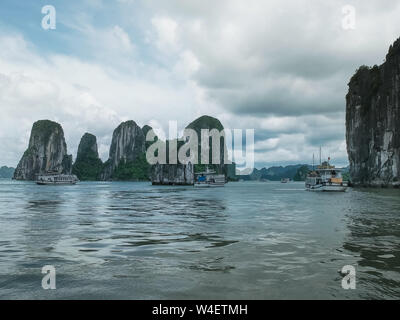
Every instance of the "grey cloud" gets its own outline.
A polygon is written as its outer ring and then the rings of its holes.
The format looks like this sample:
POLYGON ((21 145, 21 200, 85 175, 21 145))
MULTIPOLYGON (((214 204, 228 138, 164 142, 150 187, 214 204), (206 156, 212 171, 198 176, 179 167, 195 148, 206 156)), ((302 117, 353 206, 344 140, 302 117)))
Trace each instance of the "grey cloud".
MULTIPOLYGON (((258 163, 287 163, 286 154, 299 154, 292 162, 304 162, 318 145, 328 145, 333 154, 338 145, 343 149, 345 96, 349 79, 359 65, 381 63, 389 45, 400 33, 400 3, 396 1, 351 1, 357 10, 357 30, 347 31, 341 30, 342 6, 349 3, 344 0, 257 1, 227 0, 180 1, 135 0, 131 1, 120 1, 117 7, 103 1, 102 6, 86 14, 90 19, 81 19, 80 5, 73 5, 60 21, 71 34, 64 34, 65 42, 57 50, 61 55, 67 51, 72 59, 51 58, 50 62, 43 58, 49 53, 39 54, 26 45, 21 36, 3 43, 0 64, 7 69, 0 72, 9 75, 27 70, 32 76, 35 87, 47 89, 46 95, 32 96, 31 82, 20 80, 18 86, 10 87, 0 79, 0 107, 8 113, 9 121, 3 118, 0 122, 3 126, 0 132, 1 150, 13 150, 2 153, 1 161, 13 166, 25 147, 32 122, 40 118, 51 118, 63 124, 70 152, 75 153, 81 135, 87 131, 97 134, 104 158, 108 150, 110 135, 120 120, 132 118, 145 124, 148 118, 163 122, 174 118, 185 123, 205 113, 218 117, 225 114, 232 119, 235 128, 255 128, 256 143, 272 139, 281 139, 276 148, 260 145, 258 163), (163 52, 153 43, 151 18, 166 17, 177 21, 177 41, 175 51, 163 52), (175 68, 181 53, 188 51, 199 61, 199 69, 195 73, 181 74, 175 68), (110 33, 117 24, 129 35, 133 50, 122 51, 118 37, 110 33), (3 135, 7 130, 22 138, 17 139, 3 135), (87 99, 83 96, 81 100, 72 98, 83 92, 91 96, 87 99), (22 116, 24 125, 14 129, 22 116), (82 20, 86 23, 71 28, 75 23, 82 20), (21 87, 21 93, 17 95, 13 89, 21 87), (278 124, 263 121, 276 119, 278 124), (96 110, 96 100, 101 108, 96 110), (87 60, 97 67, 89 66, 87 60), (49 79, 44 82, 34 79, 49 79)), ((336 156, 345 159, 345 151, 341 150, 336 156)))
POLYGON ((173 1, 162 5, 162 12, 179 21, 182 45, 191 50, 199 60, 201 67, 192 77, 201 87, 205 88, 210 98, 219 103, 227 110, 236 114, 282 115, 327 114, 344 110, 347 83, 355 70, 362 64, 379 63, 384 57, 388 44, 396 38, 400 29, 400 21, 390 19, 400 12, 399 5, 394 1, 383 7, 380 1, 351 1, 357 11, 357 26, 353 32, 342 30, 341 25, 343 17, 342 8, 347 1, 267 1, 252 2, 244 6, 242 1, 218 1, 213 10, 202 10, 211 3, 206 2, 204 6, 187 2, 182 6, 180 1, 173 1), (312 95, 295 88, 299 81, 316 90, 312 95), (375 28, 377 24, 382 29, 392 26, 384 35, 375 28), (199 29, 193 28, 194 21, 198 21, 199 29))

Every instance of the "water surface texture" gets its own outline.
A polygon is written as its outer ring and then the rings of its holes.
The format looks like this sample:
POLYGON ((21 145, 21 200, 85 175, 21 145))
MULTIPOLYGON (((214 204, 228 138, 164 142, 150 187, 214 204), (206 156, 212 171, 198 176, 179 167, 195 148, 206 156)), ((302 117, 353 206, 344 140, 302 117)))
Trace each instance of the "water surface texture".
POLYGON ((191 187, 154 187, 147 183, 81 183, 75 186, 37 186, 32 183, 0 180, 0 299, 278 299, 343 299, 400 298, 400 190, 370 190, 354 189, 338 194, 313 193, 304 191, 303 183, 262 183, 254 182, 230 183, 224 188, 198 189, 191 187), (341 284, 342 276, 339 272, 345 264, 356 267, 356 290, 343 290, 341 284), (44 265, 53 265, 56 269, 57 290, 42 290, 42 269, 44 265))

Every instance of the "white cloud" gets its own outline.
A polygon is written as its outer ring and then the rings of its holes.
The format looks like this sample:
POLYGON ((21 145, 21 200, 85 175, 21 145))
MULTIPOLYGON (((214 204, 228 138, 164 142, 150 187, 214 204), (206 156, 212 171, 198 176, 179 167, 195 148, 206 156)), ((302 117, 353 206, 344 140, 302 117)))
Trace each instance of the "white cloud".
MULTIPOLYGON (((75 156, 81 136, 87 131, 97 135, 101 157, 105 160, 108 155, 108 149, 113 131, 121 121, 133 119, 140 125, 148 124, 151 119, 157 119, 165 129, 169 120, 178 119, 182 127, 192 120, 192 110, 201 110, 201 106, 204 102, 199 97, 198 88, 189 81, 179 80, 181 87, 180 91, 175 87, 176 75, 157 68, 151 65, 144 67, 145 75, 136 75, 113 69, 110 71, 107 67, 95 62, 86 62, 78 58, 65 55, 50 55, 43 57, 20 35, 4 37, 0 36, 0 50, 1 54, 0 67, 0 108, 3 115, 0 119, 0 137, 1 163, 14 166, 28 145, 29 133, 33 122, 40 119, 48 119, 60 122, 64 129, 69 151, 75 156), (11 51, 18 51, 19 55, 13 55, 11 51), (18 139, 18 143, 10 142, 18 139), (9 42, 13 45, 8 47, 9 42)), ((194 63, 188 58, 184 65, 187 70, 193 69, 194 63)))
POLYGON ((112 131, 121 120, 133 119, 141 125, 149 123, 166 131, 168 120, 179 120, 180 129, 199 115, 208 114, 218 117, 227 128, 256 128, 257 163, 288 162, 307 162, 320 144, 333 157, 346 161, 344 117, 345 95, 349 78, 359 65, 381 63, 388 47, 400 34, 400 2, 388 1, 383 7, 380 1, 352 0, 357 12, 356 29, 349 32, 341 29, 342 7, 348 2, 335 0, 265 1, 219 0, 187 1, 119 0, 117 6, 110 7, 108 1, 88 0, 90 11, 83 10, 78 6, 67 15, 59 15, 60 28, 56 30, 64 42, 47 51, 39 51, 32 39, 19 33, 0 34, 0 108, 3 115, 0 119, 0 164, 15 165, 26 146, 30 128, 35 120, 48 118, 59 121, 64 127, 70 152, 75 152, 81 136, 86 130, 98 135, 100 152, 106 159, 112 131))
POLYGON ((133 45, 129 36, 120 26, 117 25, 112 28, 112 32, 111 34, 114 39, 118 42, 118 46, 115 47, 119 48, 123 48, 121 49, 128 52, 132 51, 133 47, 133 45))
POLYGON ((157 16, 151 19, 151 21, 156 33, 156 44, 159 49, 164 51, 175 50, 178 45, 178 26, 177 22, 172 19, 168 17, 159 17, 157 16))

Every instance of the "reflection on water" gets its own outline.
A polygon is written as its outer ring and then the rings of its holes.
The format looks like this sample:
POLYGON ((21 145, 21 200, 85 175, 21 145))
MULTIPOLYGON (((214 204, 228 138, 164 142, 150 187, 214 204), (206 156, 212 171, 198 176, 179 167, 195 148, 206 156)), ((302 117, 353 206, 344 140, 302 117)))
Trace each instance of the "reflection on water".
POLYGON ((145 183, 82 183, 76 186, 39 187, 30 183, 4 181, 0 182, 0 298, 85 298, 104 299, 109 298, 132 299, 204 299, 323 298, 332 299, 353 298, 399 298, 400 234, 400 199, 398 190, 354 190, 341 194, 319 194, 304 192, 303 184, 291 183, 283 190, 280 183, 232 183, 221 189, 195 189, 191 187, 153 187, 145 183), (353 291, 342 290, 339 270, 345 265, 354 265, 357 271, 357 289, 353 291), (50 264, 57 268, 57 290, 50 292, 41 289, 41 267, 50 264))
POLYGON ((348 228, 350 233, 343 245, 343 248, 358 257, 358 262, 359 268, 363 273, 358 280, 370 290, 365 293, 365 298, 383 297, 390 298, 400 297, 400 214, 400 203, 398 200, 399 195, 396 190, 376 191, 361 190, 364 195, 363 204, 358 208, 352 210, 353 214, 349 215, 349 219, 348 228))

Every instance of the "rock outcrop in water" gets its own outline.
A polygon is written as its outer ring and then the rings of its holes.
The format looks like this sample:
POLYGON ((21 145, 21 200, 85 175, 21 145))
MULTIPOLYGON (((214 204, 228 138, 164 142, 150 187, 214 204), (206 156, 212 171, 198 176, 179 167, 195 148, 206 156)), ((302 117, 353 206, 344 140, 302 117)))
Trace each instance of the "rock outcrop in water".
POLYGON ((77 157, 72 170, 73 174, 77 175, 78 178, 83 181, 95 181, 99 179, 101 172, 103 168, 103 164, 100 158, 99 159, 97 140, 96 136, 89 133, 85 133, 80 142, 78 149, 77 157))
POLYGON ((194 185, 194 166, 190 163, 186 165, 182 164, 157 164, 152 166, 151 171, 151 180, 153 185, 194 185))
POLYGON ((65 141, 63 129, 60 124, 47 120, 42 120, 34 123, 32 129, 28 148, 22 157, 14 173, 14 179, 19 180, 35 180, 37 174, 45 173, 51 171, 61 173, 70 174, 72 169, 72 156, 67 154, 67 146, 65 141))
MULTIPOLYGON (((215 129, 219 132, 225 129, 218 119, 208 116, 202 116, 189 124, 186 128, 196 131, 198 138, 198 151, 199 149, 198 158, 198 162, 199 164, 195 166, 195 171, 204 170, 204 165, 201 165, 201 129, 207 129, 210 131, 215 129)), ((219 174, 227 174, 227 168, 224 162, 224 155, 227 150, 224 138, 220 139, 219 153, 219 157, 218 164, 212 164, 212 155, 213 151, 212 146, 212 139, 210 136, 209 140, 209 144, 210 148, 208 157, 210 163, 209 168, 215 171, 219 174)))
MULTIPOLYGON (((157 164, 152 166, 151 171, 151 179, 153 184, 158 185, 190 185, 194 183, 194 172, 205 171, 206 165, 201 164, 201 130, 206 129, 211 130, 215 129, 220 133, 224 128, 218 119, 208 116, 202 116, 189 124, 186 128, 194 130, 197 134, 198 140, 198 164, 184 164, 180 163, 176 164, 157 164)), ((219 174, 224 174, 228 177, 228 165, 224 165, 224 155, 226 151, 226 146, 223 138, 220 139, 220 149, 219 164, 212 164, 212 141, 210 137, 209 146, 210 146, 209 153, 209 159, 210 165, 207 165, 209 169, 216 171, 219 174)), ((178 150, 183 144, 182 140, 178 144, 178 150)), ((167 149, 170 142, 167 140, 167 149)), ((234 171, 234 165, 231 165, 234 171)))
POLYGON ((131 180, 135 179, 140 180, 148 176, 147 169, 148 171, 147 164, 145 157, 145 137, 142 130, 133 120, 120 124, 114 131, 109 155, 109 159, 105 164, 101 177, 102 180, 131 180))
MULTIPOLYGON (((137 180, 152 180, 153 184, 162 184, 189 185, 194 183, 194 172, 205 170, 206 165, 189 163, 165 164, 158 164, 151 166, 146 160, 146 150, 155 142, 159 140, 156 136, 153 142, 146 141, 146 135, 152 128, 146 125, 141 129, 134 121, 128 121, 120 124, 114 131, 108 159, 103 165, 98 153, 97 139, 94 135, 87 133, 81 139, 78 150, 76 161, 72 167, 72 156, 67 155, 67 148, 62 127, 55 122, 44 120, 36 122, 33 126, 28 149, 24 154, 14 174, 14 179, 25 180, 34 180, 37 174, 49 172, 55 172, 68 174, 72 172, 77 175, 80 180, 137 180)), ((211 130, 215 129, 219 132, 224 129, 219 120, 208 116, 202 116, 186 127, 197 132, 198 138, 198 161, 201 162, 201 129, 211 130)), ((212 157, 213 152, 211 136, 210 143, 209 160, 211 164, 207 166, 219 173, 235 180, 235 164, 228 165, 224 164, 224 157, 226 150, 224 138, 220 138, 220 149, 219 164, 212 164, 212 157)), ((181 140, 177 142, 178 149, 186 143, 181 140)), ((168 162, 168 149, 171 141, 166 141, 166 145, 168 162)))
POLYGON ((400 95, 400 38, 390 48, 385 61, 382 65, 370 68, 365 66, 360 67, 350 81, 349 86, 349 91, 346 97, 346 130, 347 148, 349 159, 351 180, 354 185, 375 186, 399 186, 400 176, 400 111, 399 107, 400 95))

